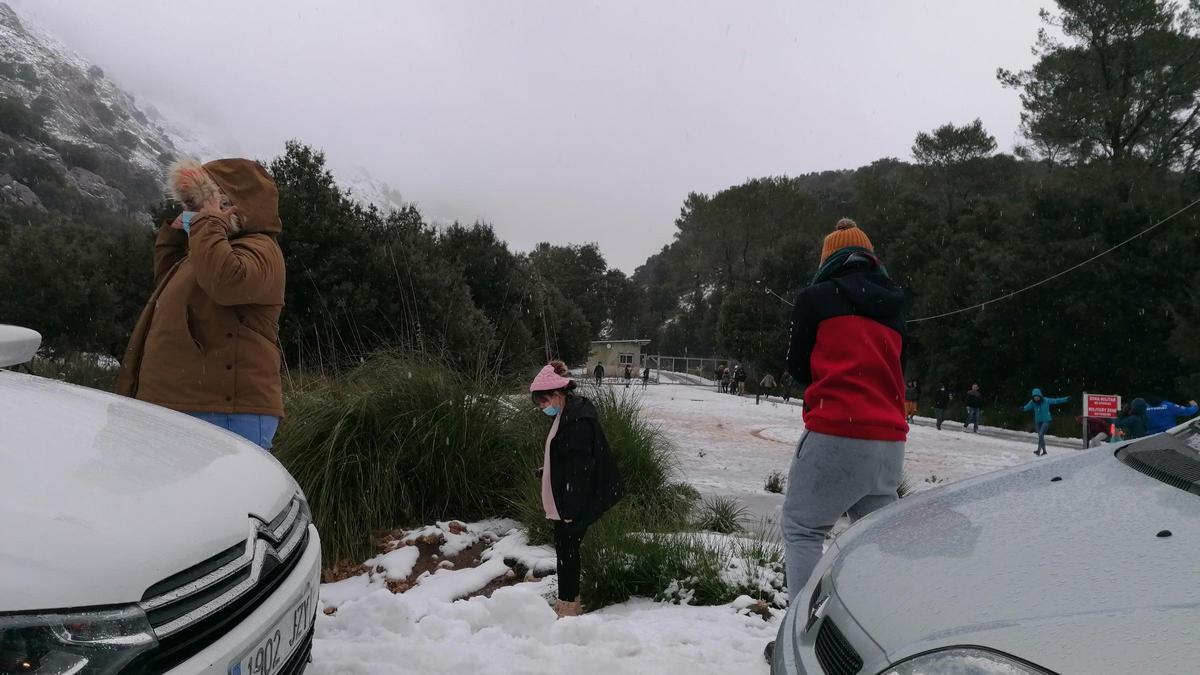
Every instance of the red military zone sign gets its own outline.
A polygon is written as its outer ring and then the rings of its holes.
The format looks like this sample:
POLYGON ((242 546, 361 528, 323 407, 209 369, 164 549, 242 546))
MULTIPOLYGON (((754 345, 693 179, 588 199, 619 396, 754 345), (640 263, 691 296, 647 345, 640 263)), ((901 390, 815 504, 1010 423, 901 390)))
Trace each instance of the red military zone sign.
POLYGON ((1111 395, 1089 394, 1085 393, 1083 403, 1084 416, 1095 418, 1114 418, 1118 416, 1121 408, 1121 397, 1117 395, 1111 395))

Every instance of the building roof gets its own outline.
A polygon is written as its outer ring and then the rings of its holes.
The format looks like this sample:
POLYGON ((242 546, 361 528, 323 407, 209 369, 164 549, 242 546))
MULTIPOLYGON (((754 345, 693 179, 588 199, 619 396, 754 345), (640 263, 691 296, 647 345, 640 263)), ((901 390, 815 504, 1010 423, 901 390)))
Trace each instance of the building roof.
POLYGON ((590 342, 590 344, 603 344, 607 345, 614 344, 632 344, 641 345, 650 343, 652 341, 648 339, 627 339, 623 340, 595 340, 590 342))

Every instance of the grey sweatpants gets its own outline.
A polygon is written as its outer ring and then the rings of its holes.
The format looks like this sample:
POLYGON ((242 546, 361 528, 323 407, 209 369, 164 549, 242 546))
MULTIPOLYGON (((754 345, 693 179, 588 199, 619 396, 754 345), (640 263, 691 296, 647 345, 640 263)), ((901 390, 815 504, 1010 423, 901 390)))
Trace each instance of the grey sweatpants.
POLYGON ((905 444, 901 441, 877 441, 846 438, 805 431, 791 464, 781 522, 786 558, 786 577, 790 601, 794 599, 804 586, 822 554, 825 537, 844 512, 854 521, 897 500, 897 489, 901 480, 905 444))

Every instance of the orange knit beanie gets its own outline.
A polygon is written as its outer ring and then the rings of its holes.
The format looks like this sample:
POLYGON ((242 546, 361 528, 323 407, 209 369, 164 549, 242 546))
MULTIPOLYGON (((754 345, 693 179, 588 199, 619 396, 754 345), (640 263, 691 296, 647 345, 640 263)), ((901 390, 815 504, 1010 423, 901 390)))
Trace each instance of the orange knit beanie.
POLYGON ((847 247, 860 247, 873 252, 873 246, 867 234, 860 229, 854 221, 848 218, 842 218, 836 223, 835 230, 825 237, 821 257, 820 264, 823 264, 834 252, 847 247))

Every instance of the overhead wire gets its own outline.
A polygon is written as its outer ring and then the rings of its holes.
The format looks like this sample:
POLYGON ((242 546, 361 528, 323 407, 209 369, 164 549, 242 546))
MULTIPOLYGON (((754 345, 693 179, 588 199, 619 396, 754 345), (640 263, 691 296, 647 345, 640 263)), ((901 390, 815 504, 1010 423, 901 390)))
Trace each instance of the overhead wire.
POLYGON ((1135 234, 1099 253, 1074 265, 1020 289, 1002 295, 987 301, 958 309, 915 319, 910 319, 906 323, 918 323, 947 317, 977 309, 982 309, 989 305, 1005 300, 1043 285, 1065 275, 1109 254, 1152 231, 1200 203, 1200 197, 1190 203, 1135 234))
MULTIPOLYGON (((917 323, 939 319, 987 307, 989 305, 1006 300, 1050 282, 1107 255, 1141 237, 1182 214, 1200 203, 1200 198, 1197 199, 1135 234, 1099 253, 1072 266, 1022 288, 980 303, 941 313, 914 319, 909 319, 905 323, 917 323)), ((767 287, 765 291, 791 307, 795 305, 767 287)))

